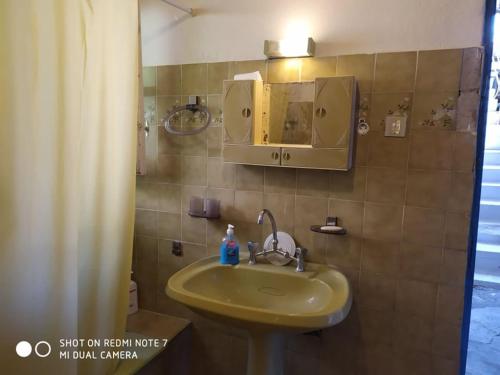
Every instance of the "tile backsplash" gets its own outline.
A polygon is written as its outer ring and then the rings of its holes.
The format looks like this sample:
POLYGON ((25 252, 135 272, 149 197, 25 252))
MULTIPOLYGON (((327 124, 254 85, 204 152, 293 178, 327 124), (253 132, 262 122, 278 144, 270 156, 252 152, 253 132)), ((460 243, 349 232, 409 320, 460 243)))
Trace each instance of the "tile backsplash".
MULTIPOLYGON (((354 291, 354 305, 346 321, 317 335, 299 335, 288 343, 287 374, 304 374, 315 370, 322 374, 453 374, 457 373, 469 218, 473 191, 476 132, 482 52, 480 48, 447 50, 387 53, 300 59, 230 62, 149 67, 144 68, 146 116, 153 125, 146 141, 147 175, 137 177, 134 276, 139 286, 140 304, 142 308, 191 318, 196 328, 194 347, 198 362, 193 373, 236 374, 245 370, 246 344, 241 333, 205 320, 172 301, 164 293, 165 283, 172 273, 198 259, 216 253, 228 222, 234 224, 242 248, 249 239, 261 242, 270 232, 270 224, 256 225, 259 209, 266 207, 275 215, 279 229, 290 233, 299 244, 309 249, 309 261, 325 263, 338 268, 348 276, 354 291), (235 74, 256 71, 268 82, 307 81, 321 76, 354 75, 358 79, 359 93, 358 118, 365 118, 371 129, 367 135, 357 135, 353 169, 348 172, 245 166, 224 163, 222 157, 222 82, 235 74), (187 95, 199 95, 212 112, 212 123, 206 131, 194 136, 179 137, 166 133, 160 120, 174 105, 187 102, 187 95), (222 217, 219 221, 194 218, 187 215, 190 196, 221 199, 222 217), (403 138, 383 137, 384 116, 395 112, 408 115, 408 135, 403 138), (331 236, 310 232, 309 225, 324 223, 326 216, 337 216, 349 233, 345 236, 331 236), (176 257, 171 252, 172 240, 182 241, 184 256, 176 257)), ((185 125, 198 120, 186 115, 180 119, 185 125)))

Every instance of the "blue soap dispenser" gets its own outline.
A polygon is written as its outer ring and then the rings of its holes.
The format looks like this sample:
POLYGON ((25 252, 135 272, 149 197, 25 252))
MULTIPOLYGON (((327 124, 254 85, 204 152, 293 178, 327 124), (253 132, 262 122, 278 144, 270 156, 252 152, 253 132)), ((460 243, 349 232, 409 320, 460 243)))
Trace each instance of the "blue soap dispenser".
POLYGON ((239 263, 239 244, 234 234, 234 226, 228 223, 228 227, 226 232, 226 236, 224 237, 220 246, 220 264, 228 264, 235 265, 239 263))

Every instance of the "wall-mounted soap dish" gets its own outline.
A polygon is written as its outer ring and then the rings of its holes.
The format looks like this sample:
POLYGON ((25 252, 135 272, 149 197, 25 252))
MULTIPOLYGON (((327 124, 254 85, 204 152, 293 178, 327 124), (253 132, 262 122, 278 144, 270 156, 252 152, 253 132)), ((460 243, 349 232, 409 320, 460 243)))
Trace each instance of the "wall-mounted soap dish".
POLYGON ((220 218, 220 200, 215 199, 203 198, 194 196, 190 200, 190 204, 188 214, 193 217, 205 218, 210 219, 216 219, 220 218))
POLYGON ((327 225, 312 225, 309 230, 316 232, 324 234, 343 235, 345 235, 347 232, 344 228, 337 225, 337 217, 327 217, 326 224, 327 225))

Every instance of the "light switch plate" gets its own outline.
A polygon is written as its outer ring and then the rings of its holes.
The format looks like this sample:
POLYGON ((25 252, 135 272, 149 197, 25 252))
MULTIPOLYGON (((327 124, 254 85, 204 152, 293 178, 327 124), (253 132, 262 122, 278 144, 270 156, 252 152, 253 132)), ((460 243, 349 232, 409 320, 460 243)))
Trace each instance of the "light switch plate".
POLYGON ((389 115, 385 117, 385 131, 384 135, 390 137, 405 137, 406 133, 407 115, 389 115))

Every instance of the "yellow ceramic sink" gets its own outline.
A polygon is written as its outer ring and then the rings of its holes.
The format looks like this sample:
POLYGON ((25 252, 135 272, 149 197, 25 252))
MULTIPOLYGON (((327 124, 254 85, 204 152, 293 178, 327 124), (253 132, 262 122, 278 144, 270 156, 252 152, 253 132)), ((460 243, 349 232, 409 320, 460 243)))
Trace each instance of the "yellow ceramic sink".
POLYGON ((259 263, 249 266, 244 258, 238 266, 223 265, 219 264, 219 257, 215 256, 200 260, 179 271, 169 279, 166 291, 170 297, 202 313, 208 313, 212 318, 229 321, 243 326, 247 325, 270 326, 277 329, 305 331, 324 328, 340 322, 347 316, 351 305, 351 291, 346 277, 336 270, 321 264, 307 263, 305 272, 296 272, 293 266, 277 266, 265 263, 259 263))

